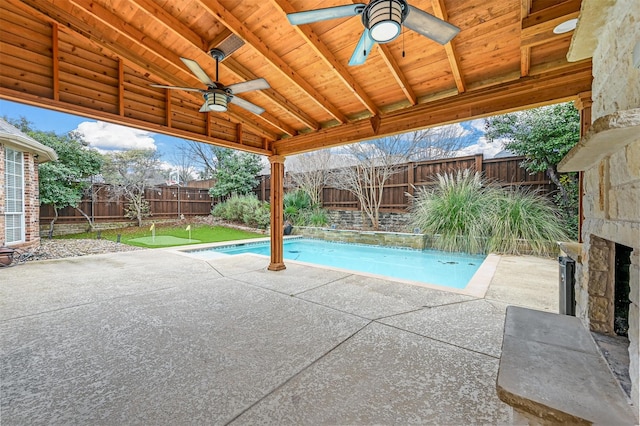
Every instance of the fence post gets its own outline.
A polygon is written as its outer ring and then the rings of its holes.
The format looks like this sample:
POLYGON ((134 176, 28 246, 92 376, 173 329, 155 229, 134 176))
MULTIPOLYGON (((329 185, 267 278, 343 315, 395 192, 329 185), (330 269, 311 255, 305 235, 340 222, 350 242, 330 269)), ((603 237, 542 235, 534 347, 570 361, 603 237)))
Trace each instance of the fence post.
POLYGON ((414 193, 415 177, 415 163, 410 161, 407 165, 408 169, 407 178, 407 190, 406 192, 411 196, 409 197, 413 197, 414 193))
POLYGON ((476 171, 481 173, 484 171, 483 168, 483 154, 476 154, 475 157, 475 167, 476 171))

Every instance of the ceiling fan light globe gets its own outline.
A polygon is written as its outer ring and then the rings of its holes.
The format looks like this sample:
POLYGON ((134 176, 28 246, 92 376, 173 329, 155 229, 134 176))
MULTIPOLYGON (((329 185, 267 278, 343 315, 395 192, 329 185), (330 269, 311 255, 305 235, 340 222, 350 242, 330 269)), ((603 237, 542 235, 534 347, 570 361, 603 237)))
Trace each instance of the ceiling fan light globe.
POLYGON ((370 35, 372 39, 379 43, 386 43, 395 39, 401 33, 401 25, 403 18, 403 8, 402 3, 396 0, 382 0, 370 4, 366 11, 366 25, 370 31, 370 35))
POLYGON ((213 92, 207 93, 205 98, 206 106, 209 111, 216 112, 226 112, 227 110, 228 97, 226 93, 221 91, 219 92, 213 92))
POLYGON ((395 39, 400 33, 400 26, 396 22, 390 21, 385 21, 375 24, 370 30, 370 34, 373 40, 379 43, 386 43, 391 41, 395 39))

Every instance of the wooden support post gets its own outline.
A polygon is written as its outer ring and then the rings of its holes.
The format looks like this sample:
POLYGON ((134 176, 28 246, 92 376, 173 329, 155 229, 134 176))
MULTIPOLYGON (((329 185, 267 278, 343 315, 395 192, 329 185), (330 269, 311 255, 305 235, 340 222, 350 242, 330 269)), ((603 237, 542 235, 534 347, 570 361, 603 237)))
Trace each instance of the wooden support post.
POLYGON ((271 244, 271 262, 267 269, 273 271, 278 271, 286 269, 283 259, 283 206, 284 184, 284 166, 285 156, 273 155, 268 158, 271 164, 271 180, 270 197, 271 219, 271 234, 270 238, 271 244))
MULTIPOLYGON (((574 103, 575 107, 579 110, 580 118, 580 138, 583 138, 591 126, 591 109, 593 102, 591 98, 591 91, 578 94, 578 98, 574 103)), ((579 193, 578 208, 578 241, 582 244, 582 230, 584 219, 583 207, 584 175, 583 171, 578 171, 579 184, 578 189, 579 193)))

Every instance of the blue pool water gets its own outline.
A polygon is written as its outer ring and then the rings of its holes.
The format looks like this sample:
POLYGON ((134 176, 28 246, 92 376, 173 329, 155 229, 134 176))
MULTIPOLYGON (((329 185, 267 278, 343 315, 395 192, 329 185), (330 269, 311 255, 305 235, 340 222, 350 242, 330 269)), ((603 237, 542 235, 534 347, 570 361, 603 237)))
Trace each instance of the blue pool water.
MULTIPOLYGON (((284 260, 294 260, 368 273, 461 289, 465 287, 485 259, 485 255, 474 255, 442 252, 433 250, 420 251, 416 250, 342 243, 311 239, 291 239, 284 242, 284 260)), ((270 242, 239 244, 189 252, 189 254, 202 258, 211 258, 220 253, 231 254, 251 253, 270 256, 270 242)))

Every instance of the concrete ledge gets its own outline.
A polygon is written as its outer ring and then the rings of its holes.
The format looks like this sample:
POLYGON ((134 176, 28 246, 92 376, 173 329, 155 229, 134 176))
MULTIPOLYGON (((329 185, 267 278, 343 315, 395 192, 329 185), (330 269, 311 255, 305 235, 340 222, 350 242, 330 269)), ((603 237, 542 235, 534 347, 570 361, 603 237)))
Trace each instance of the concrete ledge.
POLYGON ((497 392, 500 399, 514 408, 519 419, 526 419, 531 424, 554 424, 561 423, 634 425, 638 423, 633 408, 613 376, 589 332, 577 318, 512 306, 508 306, 506 316, 503 344, 497 380, 497 392))

